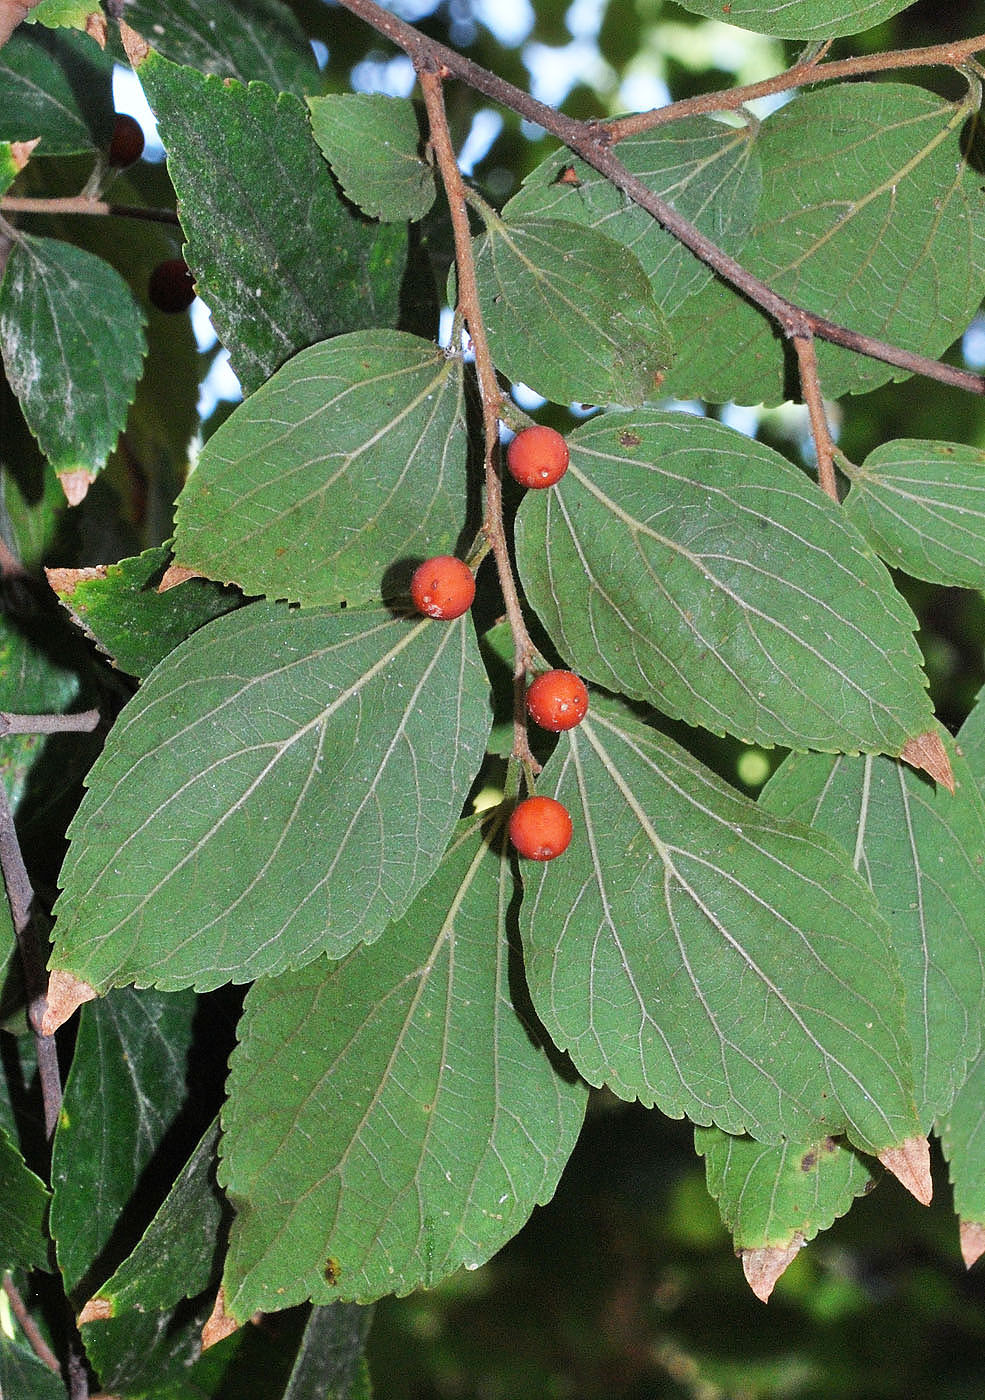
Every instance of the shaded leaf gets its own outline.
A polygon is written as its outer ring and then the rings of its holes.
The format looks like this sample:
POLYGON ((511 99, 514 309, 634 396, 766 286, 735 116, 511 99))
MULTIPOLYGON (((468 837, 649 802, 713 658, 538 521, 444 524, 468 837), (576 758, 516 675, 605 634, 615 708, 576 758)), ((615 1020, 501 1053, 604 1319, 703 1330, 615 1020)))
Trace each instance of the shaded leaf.
POLYGON ((846 468, 853 484, 844 504, 845 512, 886 562, 916 577, 948 585, 985 588, 985 451, 962 444, 901 439, 880 445, 858 469, 846 468))
POLYGON ((366 1300, 436 1282, 462 1265, 476 1268, 516 1233, 535 1205, 551 1198, 585 1113, 585 1087, 558 1072, 513 990, 522 985, 504 922, 513 887, 500 816, 464 822, 433 879, 379 943, 358 949, 339 964, 312 963, 300 972, 257 983, 248 993, 223 1116, 220 1179, 236 1209, 225 1273, 227 1308, 238 1318, 304 1300, 366 1300))
POLYGON ((313 136, 331 165, 347 197, 372 217, 388 221, 419 220, 430 208, 436 195, 433 171, 420 154, 422 139, 414 104, 408 100, 375 93, 344 93, 308 98, 313 136))
POLYGON ((653 410, 604 414, 581 425, 568 438, 572 466, 556 489, 528 493, 517 518, 517 558, 528 597, 566 661, 587 678, 658 707, 667 715, 750 741, 801 748, 900 752, 908 738, 928 729, 933 720, 910 615, 888 574, 835 504, 775 451, 711 420, 653 410))
POLYGON ((216 1259, 226 1208, 215 1179, 219 1128, 217 1119, 207 1130, 133 1251, 86 1304, 79 1320, 81 1326, 94 1319, 123 1315, 130 1311, 167 1313, 184 1299, 196 1297, 217 1281, 216 1259))
POLYGON ((846 1133, 851 1143, 871 1153, 902 1143, 918 1131, 902 1014, 902 993, 887 929, 868 890, 837 845, 799 823, 780 819, 742 797, 670 740, 598 696, 586 721, 561 739, 537 786, 569 807, 576 830, 561 865, 538 870, 526 863, 520 917, 531 996, 547 1031, 589 1081, 677 1116, 774 1143, 846 1133))
POLYGON ((353 212, 342 200, 312 134, 303 102, 288 93, 277 94, 264 84, 211 77, 173 64, 151 51, 137 69, 158 122, 187 237, 186 257, 246 394, 253 390, 297 350, 340 332, 395 322, 406 253, 406 230, 401 226, 373 224, 353 212))
POLYGON ((823 39, 860 33, 904 10, 914 0, 733 0, 726 6, 719 0, 681 0, 682 8, 692 13, 766 34, 803 39, 823 39))
POLYGON ((92 476, 102 468, 124 424, 146 349, 142 316, 125 282, 106 262, 63 241, 20 235, 12 247, 0 291, 0 343, 6 375, 43 452, 63 480, 78 471, 92 476))
POLYGON ((45 1222, 49 1193, 42 1180, 27 1167, 23 1157, 4 1128, 0 1127, 0 1268, 6 1270, 18 1268, 47 1270, 50 1266, 45 1222))
POLYGON ((298 965, 326 950, 339 957, 401 915, 440 860, 481 759, 490 721, 477 645, 468 616, 454 623, 406 622, 385 612, 294 611, 260 602, 217 618, 172 652, 123 711, 89 777, 89 790, 70 829, 72 842, 62 875, 52 964, 103 989, 128 982, 205 989, 298 965))
POLYGON ((985 1055, 981 1055, 971 1068, 952 1105, 938 1126, 943 1150, 949 1165, 949 1174, 953 1189, 954 1208, 962 1223, 985 1225, 985 1055))
POLYGON ((127 0, 125 17, 128 24, 148 39, 167 59, 217 76, 237 78, 241 81, 261 80, 276 90, 302 94, 318 86, 318 70, 309 44, 291 8, 277 0, 176 0, 127 0))
POLYGON ((705 1159, 707 1185, 733 1238, 737 1251, 784 1250, 807 1243, 849 1210, 855 1198, 870 1191, 878 1179, 878 1168, 840 1141, 828 1136, 810 1143, 782 1142, 774 1147, 710 1127, 695 1129, 695 1148, 705 1159))
MULTIPOLYGON (((761 174, 750 127, 731 128, 711 119, 700 117, 680 121, 620 141, 617 150, 621 163, 725 251, 737 256, 753 223, 761 190, 761 174)), ((647 275, 655 301, 668 317, 712 278, 711 270, 590 166, 563 150, 550 155, 528 176, 503 211, 508 219, 534 215, 566 220, 592 227, 631 250, 647 275)))
POLYGON ((353 1400, 368 1395, 364 1352, 373 1310, 356 1304, 334 1303, 312 1308, 284 1396, 282 1400, 353 1400))
MULTIPOLYGON (((763 171, 763 191, 755 228, 742 250, 741 263, 778 293, 809 310, 859 332, 932 357, 938 357, 968 325, 985 289, 985 206, 980 175, 966 163, 963 127, 974 115, 970 99, 950 105, 913 85, 852 83, 806 92, 762 123, 756 144, 763 171)), ((795 372, 788 343, 770 320, 720 282, 711 283, 687 306, 687 326, 675 324, 676 358, 665 389, 678 396, 774 405, 791 396, 795 372)), ((907 374, 878 360, 817 341, 821 385, 829 398, 866 391, 907 374)))
POLYGON ((200 1351, 200 1330, 209 1305, 200 1303, 197 1307, 183 1306, 175 1313, 129 1311, 121 1316, 87 1324, 83 1333, 87 1359, 97 1372, 104 1390, 115 1396, 153 1396, 155 1400, 209 1400, 216 1392, 196 1389, 190 1378, 200 1351))
POLYGON ((22 1400, 65 1400, 65 1388, 61 1377, 44 1366, 24 1342, 20 1344, 13 1341, 4 1331, 0 1331, 0 1393, 22 1400))
POLYGON ((0 51, 0 140, 25 141, 41 138, 36 155, 61 155, 88 152, 108 144, 113 124, 112 74, 114 61, 87 35, 53 32, 40 25, 32 27, 20 25, 0 51))
POLYGON ((160 547, 116 563, 77 570, 46 569, 48 581, 75 621, 117 667, 131 675, 143 678, 171 651, 201 625, 240 604, 239 595, 205 579, 194 579, 160 594, 156 588, 170 556, 168 547, 160 547))
POLYGON ((571 401, 636 404, 651 396, 670 360, 671 346, 664 318, 654 302, 646 276, 632 252, 593 229, 558 219, 527 218, 507 221, 495 219, 475 244, 476 277, 492 356, 499 370, 561 404, 571 401))
POLYGON ((953 797, 889 758, 791 754, 776 771, 760 795, 760 804, 779 816, 794 817, 828 834, 841 844, 872 891, 889 926, 906 996, 906 1025, 913 1051, 917 1104, 924 1131, 948 1109, 982 1043, 981 1007, 985 996, 985 864, 985 807, 967 765, 948 740, 957 783, 953 797))
POLYGON ((436 553, 454 552, 467 526, 466 434, 461 363, 426 341, 398 331, 377 330, 347 334, 300 352, 234 411, 209 440, 178 502, 174 549, 179 562, 255 593, 310 604, 364 604, 406 588, 413 564, 436 553), (403 579, 393 578, 394 564, 406 566, 403 579))
POLYGON ((187 1097, 187 1058, 196 1003, 192 995, 165 997, 153 991, 125 989, 90 1004, 82 1014, 72 1066, 67 1081, 53 1148, 51 1230, 67 1292, 72 1293, 95 1267, 105 1266, 107 1253, 121 1250, 120 1215, 130 1202, 138 1183, 187 1097))

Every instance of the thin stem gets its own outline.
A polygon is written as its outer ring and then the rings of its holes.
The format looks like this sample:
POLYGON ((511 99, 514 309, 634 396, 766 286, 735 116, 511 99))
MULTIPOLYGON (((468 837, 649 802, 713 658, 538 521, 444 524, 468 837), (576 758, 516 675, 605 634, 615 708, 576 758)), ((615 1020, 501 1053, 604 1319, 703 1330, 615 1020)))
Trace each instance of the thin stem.
MULTIPOLYGON (((985 395, 985 379, 978 375, 905 350, 831 322, 785 299, 745 269, 627 170, 613 152, 611 133, 602 123, 584 123, 561 114, 380 8, 373 0, 339 0, 340 4, 407 52, 419 72, 428 69, 459 78, 475 89, 549 131, 654 218, 692 253, 779 324, 786 336, 811 335, 905 370, 978 395, 985 395)), ((911 55, 919 53, 921 62, 962 64, 970 52, 985 48, 985 38, 981 37, 925 50, 900 51, 911 55)), ((841 65, 824 65, 826 75, 837 76, 841 65)))
POLYGON ((51 1371, 58 1375, 62 1372, 57 1358, 50 1349, 28 1310, 10 1275, 4 1274, 2 1287, 10 1302, 11 1308, 24 1335, 38 1359, 51 1371))
POLYGON ((73 196, 45 198, 6 196, 0 198, 0 211, 7 213, 30 213, 48 215, 64 214, 90 216, 111 216, 164 223, 180 226, 178 214, 171 209, 114 204, 81 194, 73 196))
POLYGON ((821 63, 821 52, 768 79, 726 90, 721 90, 668 104, 663 107, 601 123, 613 142, 688 117, 736 109, 757 98, 785 92, 797 87, 897 69, 935 66, 960 67, 974 54, 985 49, 985 34, 971 39, 922 48, 892 51, 821 63))
POLYGON ((514 579, 505 531, 502 498, 502 484, 497 463, 502 396, 489 348, 478 291, 467 207, 467 191, 457 162, 445 112, 441 72, 422 65, 417 71, 428 115, 431 144, 448 200, 454 239, 459 307, 472 341, 481 400, 484 432, 484 469, 486 504, 484 532, 492 550, 514 644, 514 756, 524 762, 535 762, 529 747, 524 704, 526 671, 536 650, 529 636, 514 579))
POLYGON ((814 340, 810 335, 796 335, 791 339, 798 358, 800 377, 804 398, 808 408, 812 435, 816 450, 819 486, 837 503, 839 499, 834 464, 834 446, 823 403, 814 340))
POLYGON ((15 734, 50 734, 60 732, 92 732, 98 725, 100 718, 99 709, 91 709, 82 713, 27 715, 0 711, 0 737, 15 734))

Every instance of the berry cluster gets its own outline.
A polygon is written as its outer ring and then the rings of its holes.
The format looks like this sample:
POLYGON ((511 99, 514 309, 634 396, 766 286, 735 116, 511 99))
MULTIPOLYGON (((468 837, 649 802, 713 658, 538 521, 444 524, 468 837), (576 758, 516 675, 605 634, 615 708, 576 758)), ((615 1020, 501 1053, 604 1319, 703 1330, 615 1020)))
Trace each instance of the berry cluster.
MULTIPOLYGON (((471 607, 475 594, 475 577, 467 564, 452 555, 439 555, 420 564, 411 578, 410 593, 416 610, 429 617, 448 621, 461 617, 471 607)), ((550 861, 566 851, 573 833, 571 816, 561 802, 545 796, 532 796, 518 803, 510 818, 507 834, 519 855, 538 862, 550 861)), ((557 733, 576 727, 587 714, 589 698, 585 683, 571 671, 551 670, 536 676, 526 694, 526 709, 531 719, 544 729, 557 733)), ((553 429, 539 425, 521 431, 512 440, 507 451, 507 468, 516 481, 527 488, 542 489, 556 484, 568 468, 569 454, 565 439, 553 429)))

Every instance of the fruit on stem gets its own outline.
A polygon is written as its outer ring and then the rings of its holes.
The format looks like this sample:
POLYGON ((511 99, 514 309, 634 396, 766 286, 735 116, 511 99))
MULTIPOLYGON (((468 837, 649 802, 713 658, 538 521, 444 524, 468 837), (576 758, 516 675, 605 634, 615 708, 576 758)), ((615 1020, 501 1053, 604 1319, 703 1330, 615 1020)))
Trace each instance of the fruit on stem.
POLYGON ((577 726, 584 718, 588 710, 589 696, 584 682, 574 672, 558 669, 542 673, 533 680, 526 694, 526 708, 531 719, 541 727, 553 732, 561 732, 577 726))
POLYGON ((533 796, 522 801, 516 806, 509 820, 508 832, 510 840, 519 854, 525 858, 540 862, 552 860, 561 855, 568 847, 573 831, 571 817, 563 804, 555 799, 543 796, 533 796))
POLYGON ((116 115, 108 154, 109 165, 121 169, 128 167, 140 159, 144 149, 144 135, 140 124, 129 114, 121 113, 116 115))
POLYGON ((461 616, 471 607, 475 594, 475 581, 473 573, 463 561, 451 555, 440 555, 426 561, 417 567, 411 579, 410 591, 414 605, 419 612, 433 618, 452 620, 461 616))
POLYGON ((507 449, 507 468, 515 480, 524 487, 535 489, 544 489, 557 483, 568 469, 569 451, 564 437, 554 429, 544 425, 535 425, 519 432, 512 440, 507 449))
POLYGON ((148 281, 148 295, 151 302, 158 310, 170 314, 179 313, 188 309, 196 295, 193 277, 184 259, 176 258, 163 261, 154 268, 148 281))

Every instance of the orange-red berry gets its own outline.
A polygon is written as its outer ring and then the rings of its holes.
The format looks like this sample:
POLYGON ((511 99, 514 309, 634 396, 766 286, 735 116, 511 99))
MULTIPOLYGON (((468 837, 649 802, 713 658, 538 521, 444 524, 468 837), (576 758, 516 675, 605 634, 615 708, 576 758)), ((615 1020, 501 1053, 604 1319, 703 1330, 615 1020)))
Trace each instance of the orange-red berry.
POLYGON ((428 560, 418 566, 412 577, 410 589, 413 602, 418 611, 430 617, 449 620, 460 617, 471 607, 475 594, 475 581, 473 573, 464 562, 454 556, 442 555, 428 560))
POLYGON ((552 798, 541 796, 533 796, 520 802, 511 814, 508 829, 511 842, 521 856, 536 861, 545 862, 560 856, 567 848, 572 837, 572 823, 570 815, 562 803, 552 798))
POLYGON ((573 672, 565 670, 553 670, 537 675, 527 691, 526 706, 529 716, 540 726, 553 732, 561 732, 577 726, 584 718, 588 710, 589 696, 584 682, 573 672))
POLYGON ((125 168, 136 162, 142 155, 145 143, 143 131, 139 123, 129 114, 122 113, 116 115, 108 154, 109 165, 119 168, 125 168))
POLYGON ((554 429, 544 425, 536 425, 519 432, 512 440, 507 449, 507 466, 510 473, 517 482, 526 488, 541 489, 557 484, 567 469, 569 460, 568 446, 563 436, 554 429))
POLYGON ((183 258, 164 260, 154 268, 149 278, 148 295, 151 302, 160 311, 168 313, 179 313, 188 309, 196 295, 193 276, 183 258))

